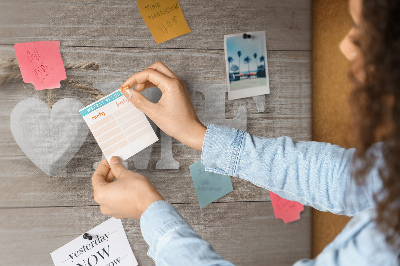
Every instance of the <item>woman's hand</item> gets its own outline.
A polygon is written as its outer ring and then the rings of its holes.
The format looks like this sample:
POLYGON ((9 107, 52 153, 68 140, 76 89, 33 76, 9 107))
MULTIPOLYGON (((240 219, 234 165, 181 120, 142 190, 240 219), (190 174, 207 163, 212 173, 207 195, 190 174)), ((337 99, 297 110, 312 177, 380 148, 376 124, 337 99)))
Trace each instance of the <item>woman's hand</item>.
POLYGON ((155 188, 149 180, 144 176, 125 169, 119 157, 112 157, 109 165, 106 159, 103 159, 95 171, 92 177, 92 184, 94 192, 94 199, 100 206, 100 210, 103 214, 112 216, 119 219, 123 218, 140 219, 140 217, 147 208, 155 201, 164 200, 160 193, 155 188), (117 181, 113 181, 116 177, 117 181))
POLYGON ((162 62, 157 62, 145 70, 135 74, 122 84, 121 89, 123 93, 137 108, 143 112, 162 130, 167 134, 175 138, 184 144, 197 150, 201 151, 206 131, 206 127, 201 123, 195 111, 189 96, 188 90, 184 82, 178 77, 167 67, 162 62), (162 91, 162 96, 158 103, 153 103, 144 97, 140 92, 149 87, 157 87, 162 91), (135 90, 129 89, 136 85, 135 90))

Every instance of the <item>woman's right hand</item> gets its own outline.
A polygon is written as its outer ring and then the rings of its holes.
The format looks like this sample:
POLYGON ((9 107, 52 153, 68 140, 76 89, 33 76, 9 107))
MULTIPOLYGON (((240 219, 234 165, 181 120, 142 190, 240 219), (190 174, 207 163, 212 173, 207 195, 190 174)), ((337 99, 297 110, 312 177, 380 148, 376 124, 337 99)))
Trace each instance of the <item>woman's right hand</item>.
POLYGON ((162 62, 158 61, 143 71, 135 74, 130 77, 122 84, 121 89, 125 97, 129 99, 134 106, 143 112, 162 130, 167 134, 175 138, 179 141, 188 146, 197 150, 201 151, 206 131, 206 127, 201 123, 195 111, 190 98, 186 84, 178 77, 166 66, 162 62), (162 96, 158 103, 153 103, 144 97, 140 92, 149 87, 157 87, 162 91, 162 96), (135 90, 130 88, 136 85, 135 90))

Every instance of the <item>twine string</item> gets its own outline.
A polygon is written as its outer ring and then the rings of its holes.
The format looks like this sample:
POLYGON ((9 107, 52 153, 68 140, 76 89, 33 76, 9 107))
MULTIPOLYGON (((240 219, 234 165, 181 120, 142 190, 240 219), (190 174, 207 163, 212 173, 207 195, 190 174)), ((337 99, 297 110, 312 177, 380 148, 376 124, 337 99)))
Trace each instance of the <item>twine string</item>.
MULTIPOLYGON (((0 85, 15 83, 22 81, 22 78, 18 62, 16 58, 8 58, 0 62, 0 85)), ((79 90, 89 95, 96 100, 98 100, 105 96, 105 94, 88 85, 81 82, 75 79, 68 79, 60 82, 62 85, 71 87, 71 88, 79 90)), ((97 71, 99 68, 99 64, 96 62, 73 62, 65 65, 65 70, 71 70, 76 69, 97 71)), ((53 88, 48 91, 48 97, 47 104, 51 110, 54 103, 55 92, 53 88)))
POLYGON ((49 89, 48 92, 48 101, 47 105, 48 105, 51 110, 52 108, 53 103, 54 105, 54 89, 49 89))

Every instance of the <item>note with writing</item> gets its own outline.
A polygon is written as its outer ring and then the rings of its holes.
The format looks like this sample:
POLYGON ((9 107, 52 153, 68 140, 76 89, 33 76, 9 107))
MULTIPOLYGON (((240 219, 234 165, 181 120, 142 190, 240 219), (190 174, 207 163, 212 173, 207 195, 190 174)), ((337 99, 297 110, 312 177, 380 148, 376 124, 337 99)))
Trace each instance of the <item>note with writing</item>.
POLYGON ((304 206, 301 203, 293 201, 287 200, 274 193, 270 191, 270 196, 275 216, 275 218, 279 218, 283 220, 285 224, 286 223, 292 222, 297 220, 300 219, 300 213, 304 210, 304 206))
POLYGON ((33 84, 36 90, 52 89, 60 87, 60 81, 67 78, 64 66, 60 52, 60 41, 40 41, 38 42, 18 43, 14 45, 15 52, 24 82, 33 84))
POLYGON ((55 266, 109 266, 122 265, 136 266, 138 263, 133 253, 125 233, 121 220, 112 218, 86 232, 93 237, 91 240, 83 238, 83 234, 51 253, 51 256, 55 266))
POLYGON ((139 10, 146 24, 154 38, 157 43, 158 44, 171 39, 185 34, 191 32, 189 27, 183 14, 180 6, 178 0, 157 0, 153 1, 143 0, 137 0, 139 10))
POLYGON ((112 156, 117 156, 125 160, 157 141, 158 139, 144 113, 138 109, 122 94, 120 90, 117 90, 92 104, 80 110, 80 113, 87 124, 93 135, 100 147, 108 162, 112 156))
POLYGON ((200 207, 202 208, 232 191, 233 189, 230 176, 227 176, 215 173, 205 171, 205 167, 199 161, 189 166, 195 190, 200 207))

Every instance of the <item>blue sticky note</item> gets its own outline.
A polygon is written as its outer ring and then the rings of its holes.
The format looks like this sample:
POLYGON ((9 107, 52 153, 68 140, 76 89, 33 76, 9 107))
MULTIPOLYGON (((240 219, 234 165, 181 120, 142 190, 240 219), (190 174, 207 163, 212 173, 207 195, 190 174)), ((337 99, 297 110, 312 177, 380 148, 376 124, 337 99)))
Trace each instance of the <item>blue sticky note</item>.
POLYGON ((195 190, 200 207, 202 208, 232 191, 233 189, 230 176, 227 176, 210 172, 205 171, 205 167, 199 161, 189 166, 195 190))

